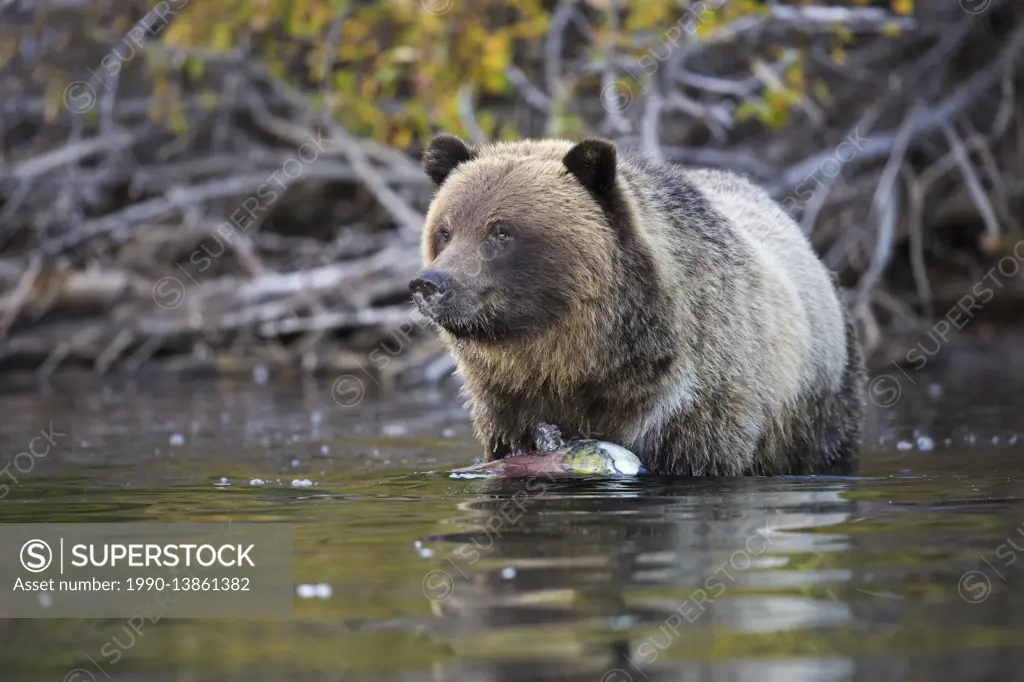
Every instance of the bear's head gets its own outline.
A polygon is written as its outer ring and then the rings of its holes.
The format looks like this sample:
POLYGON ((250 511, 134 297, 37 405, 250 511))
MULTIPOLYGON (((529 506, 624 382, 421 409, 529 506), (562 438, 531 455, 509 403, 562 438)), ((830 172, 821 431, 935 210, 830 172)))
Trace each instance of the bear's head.
MULTIPOLYGON (((424 269, 409 283, 413 298, 422 313, 458 340, 502 345, 571 326, 579 337, 581 317, 593 320, 611 301, 615 256, 621 236, 616 232, 616 212, 625 211, 617 176, 617 154, 613 143, 592 139, 580 142, 544 141, 500 144, 471 149, 456 137, 441 134, 432 141, 424 156, 424 167, 437 189, 426 220, 422 244, 424 269)), ((583 337, 572 341, 586 343, 583 337)))

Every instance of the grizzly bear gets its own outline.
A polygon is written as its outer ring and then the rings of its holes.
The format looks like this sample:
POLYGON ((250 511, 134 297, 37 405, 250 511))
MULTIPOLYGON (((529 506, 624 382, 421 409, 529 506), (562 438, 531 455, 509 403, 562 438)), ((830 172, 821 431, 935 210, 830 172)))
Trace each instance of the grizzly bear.
POLYGON ((424 153, 424 167, 437 189, 428 212, 422 243, 424 269, 409 284, 415 304, 437 327, 456 360, 470 403, 476 432, 490 460, 530 449, 533 429, 544 422, 558 426, 567 437, 597 437, 631 449, 652 473, 698 475, 848 473, 855 462, 862 427, 864 370, 856 334, 837 285, 791 217, 760 188, 730 172, 686 168, 619 153, 613 143, 601 139, 528 141, 469 147, 456 137, 440 134, 424 153))

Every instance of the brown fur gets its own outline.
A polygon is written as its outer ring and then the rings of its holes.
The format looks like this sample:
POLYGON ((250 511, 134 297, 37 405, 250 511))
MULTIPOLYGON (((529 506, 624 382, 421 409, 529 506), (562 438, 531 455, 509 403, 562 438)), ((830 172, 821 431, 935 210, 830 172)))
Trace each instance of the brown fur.
POLYGON ((768 474, 843 471, 853 462, 859 441, 864 375, 854 332, 829 275, 793 221, 760 189, 732 174, 659 165, 639 158, 619 159, 611 143, 548 141, 502 144, 470 150, 453 138, 443 135, 427 151, 424 166, 440 187, 428 213, 423 245, 424 267, 445 277, 451 288, 420 305, 437 322, 465 380, 477 432, 493 458, 528 445, 537 422, 555 423, 568 435, 600 437, 632 449, 653 472, 698 474, 768 474))

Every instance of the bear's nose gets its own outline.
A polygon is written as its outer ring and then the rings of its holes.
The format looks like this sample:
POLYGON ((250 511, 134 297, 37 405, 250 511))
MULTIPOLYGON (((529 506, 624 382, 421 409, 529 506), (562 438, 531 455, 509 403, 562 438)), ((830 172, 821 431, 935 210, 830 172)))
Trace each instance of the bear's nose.
POLYGON ((450 289, 451 281, 449 277, 442 273, 435 270, 428 270, 422 272, 409 283, 410 290, 416 300, 431 303, 436 303, 450 289))

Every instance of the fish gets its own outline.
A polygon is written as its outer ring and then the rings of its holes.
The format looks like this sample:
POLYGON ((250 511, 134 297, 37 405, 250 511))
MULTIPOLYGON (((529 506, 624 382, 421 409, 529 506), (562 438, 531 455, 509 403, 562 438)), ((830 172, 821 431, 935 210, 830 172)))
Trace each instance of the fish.
POLYGON ((569 442, 549 442, 545 448, 530 452, 508 456, 502 459, 479 463, 452 471, 450 475, 454 478, 511 477, 546 475, 553 476, 635 476, 648 473, 639 458, 627 449, 612 443, 590 439, 582 439, 569 442))

